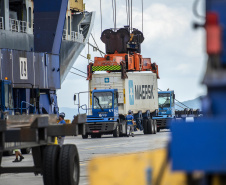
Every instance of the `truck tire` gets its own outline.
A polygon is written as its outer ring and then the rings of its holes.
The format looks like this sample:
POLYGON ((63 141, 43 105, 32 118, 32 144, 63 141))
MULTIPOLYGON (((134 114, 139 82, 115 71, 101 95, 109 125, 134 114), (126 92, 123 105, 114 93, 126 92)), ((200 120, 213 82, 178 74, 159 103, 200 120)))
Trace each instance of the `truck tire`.
POLYGON ((154 126, 154 134, 158 133, 157 132, 157 124, 156 120, 153 120, 154 126))
POLYGON ((157 132, 160 132, 160 128, 157 128, 157 132))
POLYGON ((119 137, 119 127, 118 124, 113 132, 113 137, 119 137))
POLYGON ((148 134, 154 134, 154 126, 153 121, 154 120, 150 119, 148 121, 148 134))
POLYGON ((50 146, 46 146, 44 150, 43 163, 43 179, 44 185, 53 185, 57 184, 59 180, 58 175, 58 170, 57 165, 58 167, 58 161, 60 150, 60 146, 58 145, 48 145, 50 146))
POLYGON ((96 134, 91 134, 91 138, 96 138, 97 137, 96 134))
POLYGON ((12 156, 13 154, 13 150, 11 150, 3 152, 3 156, 12 156))
POLYGON ((84 134, 86 135, 82 135, 83 140, 84 139, 87 139, 88 138, 88 134, 84 134))
POLYGON ((58 185, 78 185, 79 183, 80 170, 79 163, 79 158, 78 151, 76 146, 72 144, 66 144, 68 145, 63 145, 60 152, 58 170, 59 168, 59 180, 60 184, 58 185))
POLYGON ((31 150, 31 148, 23 148, 25 149, 21 149, 21 153, 24 154, 29 154, 31 150))
POLYGON ((144 119, 143 122, 144 134, 148 134, 148 120, 144 119))

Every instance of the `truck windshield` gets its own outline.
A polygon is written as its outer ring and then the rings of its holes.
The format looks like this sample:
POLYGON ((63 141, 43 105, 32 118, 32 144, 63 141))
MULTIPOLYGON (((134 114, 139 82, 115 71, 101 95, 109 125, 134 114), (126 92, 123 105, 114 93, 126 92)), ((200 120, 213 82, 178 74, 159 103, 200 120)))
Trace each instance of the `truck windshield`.
POLYGON ((108 109, 112 108, 112 93, 110 92, 97 92, 95 93, 94 94, 94 103, 93 108, 96 109, 108 109))
POLYGON ((160 93, 162 94, 158 94, 159 103, 159 107, 163 108, 164 107, 170 107, 170 94, 168 93, 160 93))

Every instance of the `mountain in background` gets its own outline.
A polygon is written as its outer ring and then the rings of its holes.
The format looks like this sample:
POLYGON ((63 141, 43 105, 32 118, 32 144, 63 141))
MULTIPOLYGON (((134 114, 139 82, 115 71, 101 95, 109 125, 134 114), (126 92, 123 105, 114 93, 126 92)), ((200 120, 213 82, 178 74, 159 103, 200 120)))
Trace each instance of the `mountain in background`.
MULTIPOLYGON (((174 107, 178 110, 185 110, 183 109, 187 107, 183 106, 185 105, 190 108, 196 109, 200 109, 201 111, 201 102, 200 98, 196 98, 196 99, 185 101, 180 103, 183 103, 184 105, 181 104, 176 101, 176 107, 174 107), (178 105, 180 106, 177 106, 178 105)), ((59 110, 59 112, 64 112, 65 114, 65 119, 68 119, 72 121, 74 116, 78 114, 78 109, 76 108, 60 107, 59 110)), ((87 113, 83 110, 80 110, 80 113, 87 113)))
POLYGON ((181 103, 183 104, 178 103, 180 102, 175 101, 176 103, 176 107, 174 107, 178 110, 185 110, 183 109, 187 107, 183 106, 185 105, 190 108, 196 109, 200 109, 201 111, 201 100, 199 97, 195 99, 182 102, 181 103))

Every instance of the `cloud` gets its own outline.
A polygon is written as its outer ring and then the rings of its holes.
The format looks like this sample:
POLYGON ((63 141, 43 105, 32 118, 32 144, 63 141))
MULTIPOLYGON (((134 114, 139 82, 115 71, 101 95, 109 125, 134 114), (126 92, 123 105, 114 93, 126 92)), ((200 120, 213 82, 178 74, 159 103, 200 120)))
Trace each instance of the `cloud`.
MULTIPOLYGON (((204 30, 200 30, 196 31, 192 29, 192 24, 196 19, 193 14, 192 9, 193 1, 181 0, 151 0, 153 1, 144 0, 144 20, 143 24, 144 28, 144 35, 145 39, 141 47, 143 57, 152 59, 152 62, 156 62, 159 66, 160 79, 158 80, 159 88, 166 90, 167 88, 174 89, 178 100, 182 101, 194 98, 206 92, 206 88, 200 84, 205 70, 206 62, 206 58, 204 46, 204 38, 205 34, 204 30)), ((88 90, 88 83, 84 78, 71 74, 69 74, 62 85, 62 89, 57 92, 60 106, 74 107, 73 102, 73 94, 76 92, 88 90)), ((96 11, 96 16, 94 26, 92 33, 99 48, 103 51, 105 51, 105 45, 100 41, 101 31, 101 27, 99 3, 101 1, 95 0, 84 0, 87 11, 96 11)), ((111 1, 102 1, 102 27, 103 29, 113 28, 113 17, 111 1)), ((133 27, 142 30, 142 22, 141 1, 133 1, 133 27)), ((117 27, 122 27, 127 24, 126 6, 125 1, 117 1, 117 27)), ((85 58, 79 57, 73 66, 85 72, 88 62, 85 58)), ((89 48, 93 61, 95 56, 100 56, 99 52, 93 52, 91 47, 89 48)), ((87 45, 81 54, 86 56, 88 52, 88 47, 87 45)), ((203 14, 201 11, 205 8, 201 3, 197 9, 203 14)), ((90 36, 90 43, 95 44, 90 36)), ((75 70, 71 70, 77 73, 82 74, 75 70)))

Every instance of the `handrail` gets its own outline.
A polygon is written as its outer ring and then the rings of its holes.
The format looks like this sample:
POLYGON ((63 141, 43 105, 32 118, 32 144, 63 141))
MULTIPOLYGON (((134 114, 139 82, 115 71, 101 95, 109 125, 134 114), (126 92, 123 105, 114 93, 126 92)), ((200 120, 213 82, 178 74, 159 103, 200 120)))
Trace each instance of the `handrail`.
POLYGON ((14 19, 9 18, 10 31, 17 32, 26 33, 27 31, 27 23, 26 21, 22 21, 14 19))
POLYGON ((3 17, 0 17, 0 29, 3 29, 4 31, 4 21, 3 17))
MULTIPOLYGON (((35 108, 36 107, 34 105, 29 103, 25 101, 21 101, 21 114, 22 116, 22 111, 23 109, 27 109, 31 106, 35 108), (30 106, 27 108, 22 108, 23 103, 24 104, 28 104, 30 106)), ((33 113, 35 113, 35 109, 34 109, 33 113)))
POLYGON ((78 32, 72 31, 71 30, 71 35, 70 39, 68 38, 67 37, 67 31, 65 28, 63 31, 62 39, 65 40, 69 40, 70 41, 83 43, 84 42, 84 38, 83 34, 78 32))

